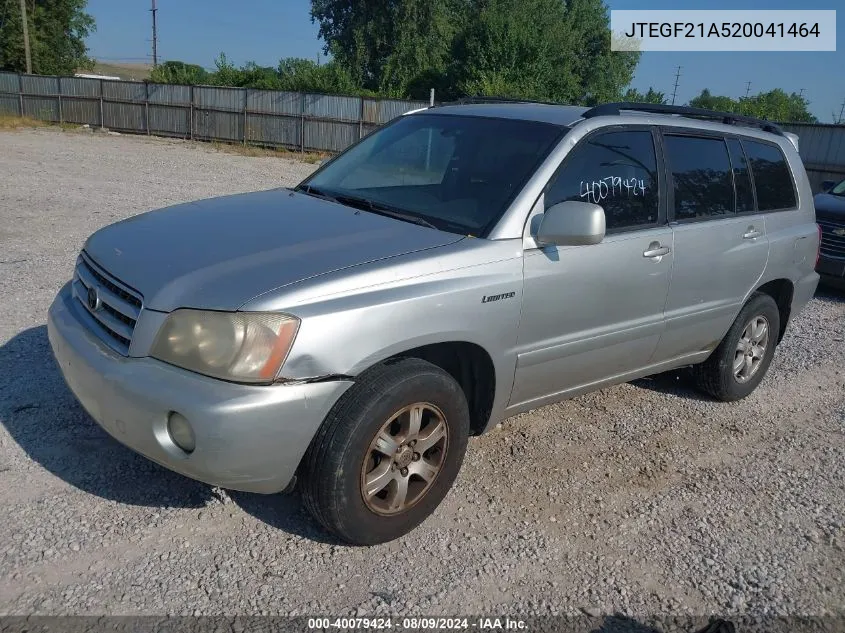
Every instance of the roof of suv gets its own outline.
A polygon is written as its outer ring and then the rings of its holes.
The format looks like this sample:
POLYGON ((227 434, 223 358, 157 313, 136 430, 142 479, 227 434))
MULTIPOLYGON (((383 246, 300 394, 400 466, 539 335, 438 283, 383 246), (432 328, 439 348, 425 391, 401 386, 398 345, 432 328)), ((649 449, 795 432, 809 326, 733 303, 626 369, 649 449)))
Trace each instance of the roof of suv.
POLYGON ((442 114, 499 118, 516 119, 542 122, 565 126, 569 126, 581 118, 584 113, 588 111, 588 107, 531 103, 485 103, 483 104, 449 105, 436 107, 428 111, 437 114, 442 114))
POLYGON ((704 110, 696 108, 625 103, 607 104, 593 108, 531 102, 491 102, 443 105, 416 111, 438 114, 514 119, 541 122, 568 127, 589 117, 608 116, 625 116, 630 123, 641 123, 658 124, 662 123, 677 124, 681 122, 685 126, 764 138, 787 138, 797 151, 799 139, 793 134, 783 133, 777 125, 770 122, 734 114, 704 110))

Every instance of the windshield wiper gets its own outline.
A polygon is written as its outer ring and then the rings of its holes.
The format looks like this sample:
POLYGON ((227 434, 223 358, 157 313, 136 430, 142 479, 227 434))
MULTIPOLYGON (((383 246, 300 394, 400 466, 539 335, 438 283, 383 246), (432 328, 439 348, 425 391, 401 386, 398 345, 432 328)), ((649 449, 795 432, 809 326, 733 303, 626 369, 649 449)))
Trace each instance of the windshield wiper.
POLYGON ((337 198, 333 195, 312 185, 307 184, 298 186, 293 190, 308 195, 336 202, 337 198))
POLYGON ((336 202, 377 214, 405 221, 437 230, 436 226, 424 218, 411 214, 392 206, 365 198, 346 195, 335 195, 334 198, 336 202))
POLYGON ((331 193, 311 185, 307 184, 296 187, 294 190, 310 195, 366 211, 438 230, 436 226, 424 218, 405 212, 398 208, 361 197, 331 193))

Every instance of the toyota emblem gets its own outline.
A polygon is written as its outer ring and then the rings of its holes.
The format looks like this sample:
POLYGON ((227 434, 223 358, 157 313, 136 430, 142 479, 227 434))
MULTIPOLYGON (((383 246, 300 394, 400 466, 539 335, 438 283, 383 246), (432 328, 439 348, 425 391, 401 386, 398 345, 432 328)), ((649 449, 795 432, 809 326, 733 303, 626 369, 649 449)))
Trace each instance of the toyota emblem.
POLYGON ((96 288, 92 286, 88 288, 87 295, 87 305, 91 311, 97 311, 100 307, 100 299, 97 292, 96 288))

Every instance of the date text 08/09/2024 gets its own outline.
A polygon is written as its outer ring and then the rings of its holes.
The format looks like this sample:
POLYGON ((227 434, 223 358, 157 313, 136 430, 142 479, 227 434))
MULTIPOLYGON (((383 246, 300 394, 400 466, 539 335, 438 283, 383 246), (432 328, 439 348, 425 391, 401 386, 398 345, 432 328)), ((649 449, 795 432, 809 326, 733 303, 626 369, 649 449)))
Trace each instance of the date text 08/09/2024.
POLYGON ((396 628, 400 630, 416 631, 425 630, 470 630, 474 629, 492 631, 527 631, 527 623, 522 620, 505 617, 481 617, 473 618, 457 617, 453 618, 423 617, 392 618, 388 617, 342 617, 334 618, 308 618, 308 630, 329 631, 345 630, 349 631, 391 629, 396 628))

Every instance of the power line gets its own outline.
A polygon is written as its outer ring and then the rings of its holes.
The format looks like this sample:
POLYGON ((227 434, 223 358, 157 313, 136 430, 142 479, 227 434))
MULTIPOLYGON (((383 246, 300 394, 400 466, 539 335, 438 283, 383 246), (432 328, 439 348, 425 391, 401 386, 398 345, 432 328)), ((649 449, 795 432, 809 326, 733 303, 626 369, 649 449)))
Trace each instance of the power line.
POLYGON ((26 74, 32 74, 32 65, 29 36, 27 13, 25 0, 20 0, 22 23, 23 38, 25 52, 26 74))
POLYGON ((158 58, 157 53, 157 11, 156 0, 152 0, 152 6, 151 10, 152 18, 152 48, 153 66, 156 67, 158 58))
POLYGON ((672 105, 675 105, 676 98, 682 66, 678 65, 677 69, 672 97, 672 105))

